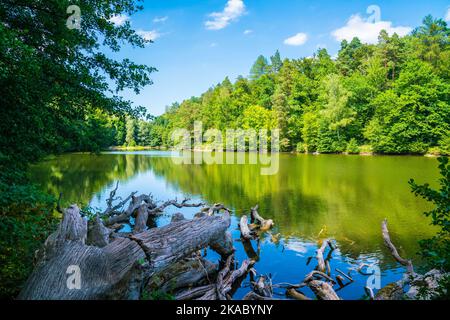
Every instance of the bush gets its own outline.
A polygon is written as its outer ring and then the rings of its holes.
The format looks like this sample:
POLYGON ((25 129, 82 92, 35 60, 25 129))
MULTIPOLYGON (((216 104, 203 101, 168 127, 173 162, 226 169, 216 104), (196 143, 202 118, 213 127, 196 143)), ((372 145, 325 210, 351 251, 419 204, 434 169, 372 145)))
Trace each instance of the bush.
POLYGON ((357 139, 352 138, 347 145, 346 152, 349 154, 358 154, 360 153, 360 149, 356 140, 357 139))
POLYGON ((56 227, 57 221, 53 214, 55 199, 41 192, 36 188, 30 185, 9 185, 4 182, 0 182, 0 191, 2 195, 0 201, 0 298, 12 298, 16 297, 25 281, 33 269, 33 265, 34 253, 42 244, 48 236, 56 227))
POLYGON ((368 145, 363 145, 359 147, 361 155, 362 154, 371 154, 373 153, 373 149, 372 146, 368 145))
POLYGON ((437 156, 441 155, 441 149, 438 147, 432 147, 428 149, 427 153, 428 155, 437 156))
POLYGON ((450 135, 445 138, 442 139, 439 143, 440 149, 440 153, 441 155, 445 155, 449 156, 450 154, 450 135))
POLYGON ((306 152, 306 148, 304 143, 300 142, 299 142, 296 147, 296 152, 300 153, 304 153, 306 152))
POLYGON ((433 238, 420 241, 421 250, 420 255, 424 257, 431 268, 437 268, 449 272, 450 270, 450 220, 449 216, 450 210, 450 167, 448 158, 442 157, 438 158, 441 177, 439 181, 440 185, 440 190, 435 190, 430 188, 429 184, 418 185, 411 179, 409 183, 415 195, 420 196, 428 201, 433 203, 435 207, 433 210, 423 213, 428 217, 432 217, 432 224, 440 228, 439 232, 433 238))

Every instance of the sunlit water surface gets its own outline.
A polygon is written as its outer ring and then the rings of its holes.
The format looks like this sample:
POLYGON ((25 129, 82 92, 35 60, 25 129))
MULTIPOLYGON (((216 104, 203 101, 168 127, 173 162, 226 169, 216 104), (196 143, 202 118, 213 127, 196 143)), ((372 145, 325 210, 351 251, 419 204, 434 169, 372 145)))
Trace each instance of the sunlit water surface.
MULTIPOLYGON (((125 197, 134 191, 151 194, 158 200, 190 198, 194 201, 204 201, 208 203, 223 203, 234 212, 230 230, 235 240, 236 256, 239 262, 254 254, 244 249, 237 226, 240 216, 258 203, 261 216, 275 220, 276 227, 271 234, 279 234, 279 241, 275 241, 267 234, 261 241, 258 261, 255 268, 259 274, 271 274, 274 283, 288 282, 297 283, 315 267, 315 258, 307 265, 308 258, 313 256, 322 238, 330 238, 336 241, 337 247, 331 260, 331 273, 336 276, 336 268, 350 273, 355 281, 336 292, 344 299, 360 299, 364 297, 364 290, 368 277, 351 270, 362 263, 376 263, 381 269, 381 286, 401 278, 404 269, 396 264, 383 246, 380 224, 384 218, 388 218, 391 235, 402 256, 413 258, 414 263, 419 267, 421 262, 416 254, 418 250, 418 240, 431 236, 434 230, 422 213, 431 207, 423 200, 415 197, 410 191, 408 180, 412 178, 421 183, 428 182, 435 184, 438 178, 437 161, 431 158, 382 156, 367 157, 335 155, 302 155, 280 154, 279 172, 271 176, 262 176, 260 165, 180 165, 174 163, 170 152, 145 151, 141 152, 111 152, 98 155, 86 154, 67 154, 44 161, 32 167, 30 177, 44 189, 56 195, 63 192, 65 204, 75 203, 101 209, 105 207, 105 200, 119 180, 118 196, 125 197)), ((160 226, 169 223, 171 213, 181 212, 189 219, 199 210, 195 208, 177 209, 171 208, 155 222, 160 226)), ((247 278, 233 298, 241 298, 249 291, 247 278)), ((219 257, 210 251, 208 258, 216 262, 219 257)), ((312 293, 305 289, 304 293, 312 297, 312 293)), ((253 249, 257 251, 257 243, 253 242, 253 249)), ((275 292, 283 295, 282 289, 275 292)))

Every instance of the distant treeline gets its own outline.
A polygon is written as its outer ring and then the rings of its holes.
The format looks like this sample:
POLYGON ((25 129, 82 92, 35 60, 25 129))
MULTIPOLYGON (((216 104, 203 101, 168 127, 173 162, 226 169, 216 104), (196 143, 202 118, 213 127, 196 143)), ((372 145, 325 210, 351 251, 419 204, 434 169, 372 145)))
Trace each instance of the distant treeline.
POLYGON ((389 35, 384 31, 380 32, 378 45, 364 44, 356 37, 351 42, 343 41, 338 56, 334 60, 325 49, 320 49, 312 57, 282 60, 278 51, 269 60, 262 56, 258 57, 247 78, 241 76, 233 83, 227 78, 201 95, 170 106, 165 113, 150 122, 128 118, 116 126, 117 130, 115 145, 171 146, 171 134, 174 128, 193 130, 194 121, 202 121, 204 130, 211 128, 222 130, 228 128, 281 129, 281 150, 288 151, 332 153, 341 152, 357 153, 361 151, 398 154, 407 153, 432 153, 449 154, 450 150, 450 83, 449 79, 450 71, 449 29, 445 21, 426 16, 422 25, 407 36, 389 35))

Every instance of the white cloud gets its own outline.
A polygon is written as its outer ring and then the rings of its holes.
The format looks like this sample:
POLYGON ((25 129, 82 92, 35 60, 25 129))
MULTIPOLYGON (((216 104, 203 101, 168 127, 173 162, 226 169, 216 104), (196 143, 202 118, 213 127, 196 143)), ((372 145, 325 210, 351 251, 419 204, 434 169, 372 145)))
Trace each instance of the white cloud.
POLYGON ((404 36, 411 32, 412 28, 404 26, 393 27, 391 21, 383 21, 369 22, 357 14, 350 17, 350 18, 345 26, 336 30, 332 32, 332 36, 338 41, 346 40, 351 41, 354 37, 358 37, 361 41, 365 43, 374 44, 378 42, 378 38, 379 34, 384 28, 390 36, 396 33, 400 36, 404 36))
POLYGON ((308 39, 308 35, 304 33, 297 33, 297 34, 284 40, 284 44, 292 46, 300 46, 306 43, 308 39))
POLYGON ((244 33, 244 35, 248 35, 254 32, 252 31, 254 30, 247 29, 249 30, 245 30, 244 33))
POLYGON ((445 20, 446 22, 450 22, 450 6, 447 10, 446 17, 445 15, 445 20))
POLYGON ((129 17, 126 15, 115 15, 109 19, 109 22, 111 22, 117 26, 121 26, 126 23, 125 22, 129 20, 129 17))
POLYGON ((163 16, 165 17, 155 17, 153 20, 154 23, 163 23, 167 21, 169 17, 167 16, 163 16))
POLYGON ((147 31, 143 30, 137 30, 136 33, 147 41, 154 41, 160 37, 162 35, 156 30, 147 31))
POLYGON ((208 15, 211 19, 205 22, 206 28, 210 30, 219 30, 224 28, 228 26, 232 22, 236 20, 244 14, 245 14, 245 5, 243 0, 228 0, 227 4, 222 12, 214 12, 208 15))

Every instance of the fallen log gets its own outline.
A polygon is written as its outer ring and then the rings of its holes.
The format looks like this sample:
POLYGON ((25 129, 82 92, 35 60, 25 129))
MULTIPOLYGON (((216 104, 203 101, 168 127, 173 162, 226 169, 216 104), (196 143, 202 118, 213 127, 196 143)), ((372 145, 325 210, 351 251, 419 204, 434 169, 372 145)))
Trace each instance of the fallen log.
MULTIPOLYGON (((233 251, 231 238, 227 230, 230 224, 230 216, 226 213, 222 216, 214 216, 191 220, 175 222, 161 228, 155 228, 125 237, 117 234, 111 239, 102 238, 108 243, 104 246, 88 245, 87 241, 89 233, 86 220, 81 217, 79 208, 74 205, 64 211, 63 219, 59 226, 57 231, 48 238, 37 256, 38 260, 36 267, 25 284, 18 299, 139 299, 143 286, 153 274, 159 272, 199 250, 208 246, 215 250, 224 258, 230 255, 233 251)), ((146 201, 141 199, 129 205, 127 216, 136 203, 146 201)), ((102 223, 101 219, 97 219, 95 223, 102 223)))
POLYGON ((142 278, 142 270, 140 265, 137 261, 145 258, 145 254, 137 243, 129 239, 124 238, 116 239, 104 247, 86 246, 87 232, 87 221, 81 217, 79 208, 74 205, 64 211, 64 217, 57 231, 48 238, 38 254, 39 259, 35 268, 18 297, 18 299, 48 299, 52 300, 65 299, 90 299, 127 298, 134 299, 138 298, 140 289, 134 285, 135 280, 142 278), (67 272, 73 273, 74 284, 70 282, 72 274, 67 275, 67 272))
POLYGON ((194 300, 199 298, 203 296, 207 293, 213 290, 216 288, 215 284, 211 284, 205 286, 193 288, 187 290, 180 293, 175 296, 175 300, 194 300))
POLYGON ((191 258, 184 259, 172 265, 160 272, 155 274, 151 277, 147 288, 151 291, 158 291, 171 294, 179 292, 184 292, 187 288, 198 287, 210 284, 214 281, 217 273, 217 265, 201 257, 193 257, 191 258))
POLYGON ((190 220, 175 222, 161 228, 156 228, 137 234, 129 236, 130 238, 140 244, 151 264, 152 272, 157 272, 184 257, 189 253, 192 253, 206 247, 210 247, 218 253, 224 258, 230 255, 234 250, 231 240, 231 236, 227 230, 230 224, 230 215, 226 213, 222 216, 211 216, 190 220))

